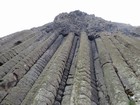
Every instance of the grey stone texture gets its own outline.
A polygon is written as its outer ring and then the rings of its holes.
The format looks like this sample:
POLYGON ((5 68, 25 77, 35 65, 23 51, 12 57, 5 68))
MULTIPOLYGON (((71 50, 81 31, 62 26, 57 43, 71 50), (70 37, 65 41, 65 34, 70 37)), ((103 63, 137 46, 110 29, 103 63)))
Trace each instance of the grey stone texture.
POLYGON ((140 71, 140 43, 139 32, 138 28, 130 25, 118 23, 107 21, 94 15, 89 15, 85 13, 78 10, 68 13, 62 13, 55 17, 54 21, 39 27, 33 28, 29 30, 25 30, 11 34, 0 39, 0 105, 140 105, 140 77, 139 79, 140 71))

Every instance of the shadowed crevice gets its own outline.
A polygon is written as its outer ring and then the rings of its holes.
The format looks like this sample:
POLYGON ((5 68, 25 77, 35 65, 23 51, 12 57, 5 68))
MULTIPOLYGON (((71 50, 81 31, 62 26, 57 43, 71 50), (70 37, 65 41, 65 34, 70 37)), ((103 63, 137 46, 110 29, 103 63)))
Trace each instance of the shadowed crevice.
POLYGON ((0 62, 0 66, 4 65, 2 64, 4 63, 0 62))
POLYGON ((18 41, 14 43, 14 46, 16 46, 22 43, 22 41, 18 41))

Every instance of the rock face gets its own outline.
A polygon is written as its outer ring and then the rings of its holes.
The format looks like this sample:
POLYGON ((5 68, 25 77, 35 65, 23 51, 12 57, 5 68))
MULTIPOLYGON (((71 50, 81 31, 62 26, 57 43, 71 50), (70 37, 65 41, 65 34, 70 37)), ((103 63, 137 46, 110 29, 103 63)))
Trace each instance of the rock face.
POLYGON ((43 26, 15 33, 11 35, 4 37, 0 39, 0 105, 140 105, 140 59, 140 44, 139 37, 138 27, 133 27, 129 25, 117 23, 106 21, 93 15, 89 15, 80 11, 76 11, 69 13, 62 13, 55 17, 54 21, 43 26))
POLYGON ((78 10, 73 12, 67 13, 62 13, 55 17, 54 21, 53 22, 43 26, 42 28, 47 32, 53 31, 52 32, 56 31, 65 36, 66 35, 70 32, 74 32, 75 34, 79 35, 82 30, 83 30, 88 33, 88 36, 92 36, 97 35, 98 32, 102 32, 105 31, 113 33, 116 32, 120 31, 121 32, 128 35, 132 35, 139 36, 138 30, 137 32, 136 29, 138 28, 133 27, 130 25, 118 23, 107 21, 101 18, 97 17, 94 16, 96 15, 89 15, 78 10))

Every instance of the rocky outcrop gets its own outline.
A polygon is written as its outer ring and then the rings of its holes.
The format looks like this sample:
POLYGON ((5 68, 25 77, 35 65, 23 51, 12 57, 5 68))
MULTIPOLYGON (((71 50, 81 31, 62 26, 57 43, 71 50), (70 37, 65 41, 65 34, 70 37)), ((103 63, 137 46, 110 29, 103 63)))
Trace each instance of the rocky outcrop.
POLYGON ((55 17, 54 21, 43 26, 15 33, 11 35, 4 37, 0 39, 0 105, 140 105, 140 84, 139 79, 140 71, 139 73, 140 63, 140 42, 138 37, 138 33, 135 33, 135 28, 129 25, 117 23, 109 22, 97 17, 93 15, 89 15, 80 11, 76 11, 68 13, 62 13, 55 17))
POLYGON ((113 33, 119 31, 127 35, 130 35, 139 36, 139 34, 136 30, 136 27, 134 27, 130 25, 126 24, 118 23, 107 21, 101 18, 97 17, 94 16, 96 15, 89 15, 83 12, 77 10, 77 11, 72 12, 68 13, 62 13, 55 17, 54 21, 48 24, 44 25, 42 29, 46 31, 46 32, 55 31, 57 30, 59 33, 65 36, 66 35, 70 32, 73 32, 77 35, 79 35, 82 30, 86 31, 90 37, 90 39, 93 39, 94 36, 98 35, 98 32, 102 32, 105 31, 113 33))

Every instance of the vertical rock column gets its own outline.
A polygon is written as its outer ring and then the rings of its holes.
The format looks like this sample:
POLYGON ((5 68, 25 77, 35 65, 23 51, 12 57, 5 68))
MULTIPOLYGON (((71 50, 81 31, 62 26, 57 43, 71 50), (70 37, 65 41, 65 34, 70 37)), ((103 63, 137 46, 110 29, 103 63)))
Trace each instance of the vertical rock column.
POLYGON ((94 65, 94 68, 96 76, 97 86, 98 90, 99 104, 100 105, 109 105, 108 98, 107 90, 104 78, 103 70, 102 70, 99 57, 97 45, 95 40, 91 42, 92 48, 91 46, 92 49, 90 50, 92 50, 94 62, 93 61, 94 65))
POLYGON ((59 87, 59 84, 61 81, 65 66, 66 62, 68 58, 69 52, 70 54, 70 49, 71 49, 74 36, 71 32, 66 39, 66 40, 62 45, 61 49, 56 56, 56 57, 48 69, 45 76, 40 84, 40 88, 37 92, 35 96, 33 101, 33 105, 52 105, 54 103, 57 91, 59 87))
POLYGON ((71 101, 70 105, 96 105, 96 103, 91 99, 93 99, 92 95, 93 87, 91 75, 91 70, 90 66, 91 68, 90 61, 90 46, 87 35, 84 31, 83 33, 82 31, 80 41, 80 45, 78 55, 76 68, 76 72, 75 72, 73 88, 71 96, 71 101))
POLYGON ((122 82, 121 83, 120 79, 117 74, 113 65, 113 63, 109 53, 108 52, 106 47, 109 47, 107 46, 103 46, 106 44, 100 39, 98 39, 96 40, 99 53, 100 63, 101 61, 101 66, 103 70, 105 82, 107 87, 107 91, 109 96, 109 100, 111 105, 129 105, 129 100, 127 94, 125 92, 122 82))

